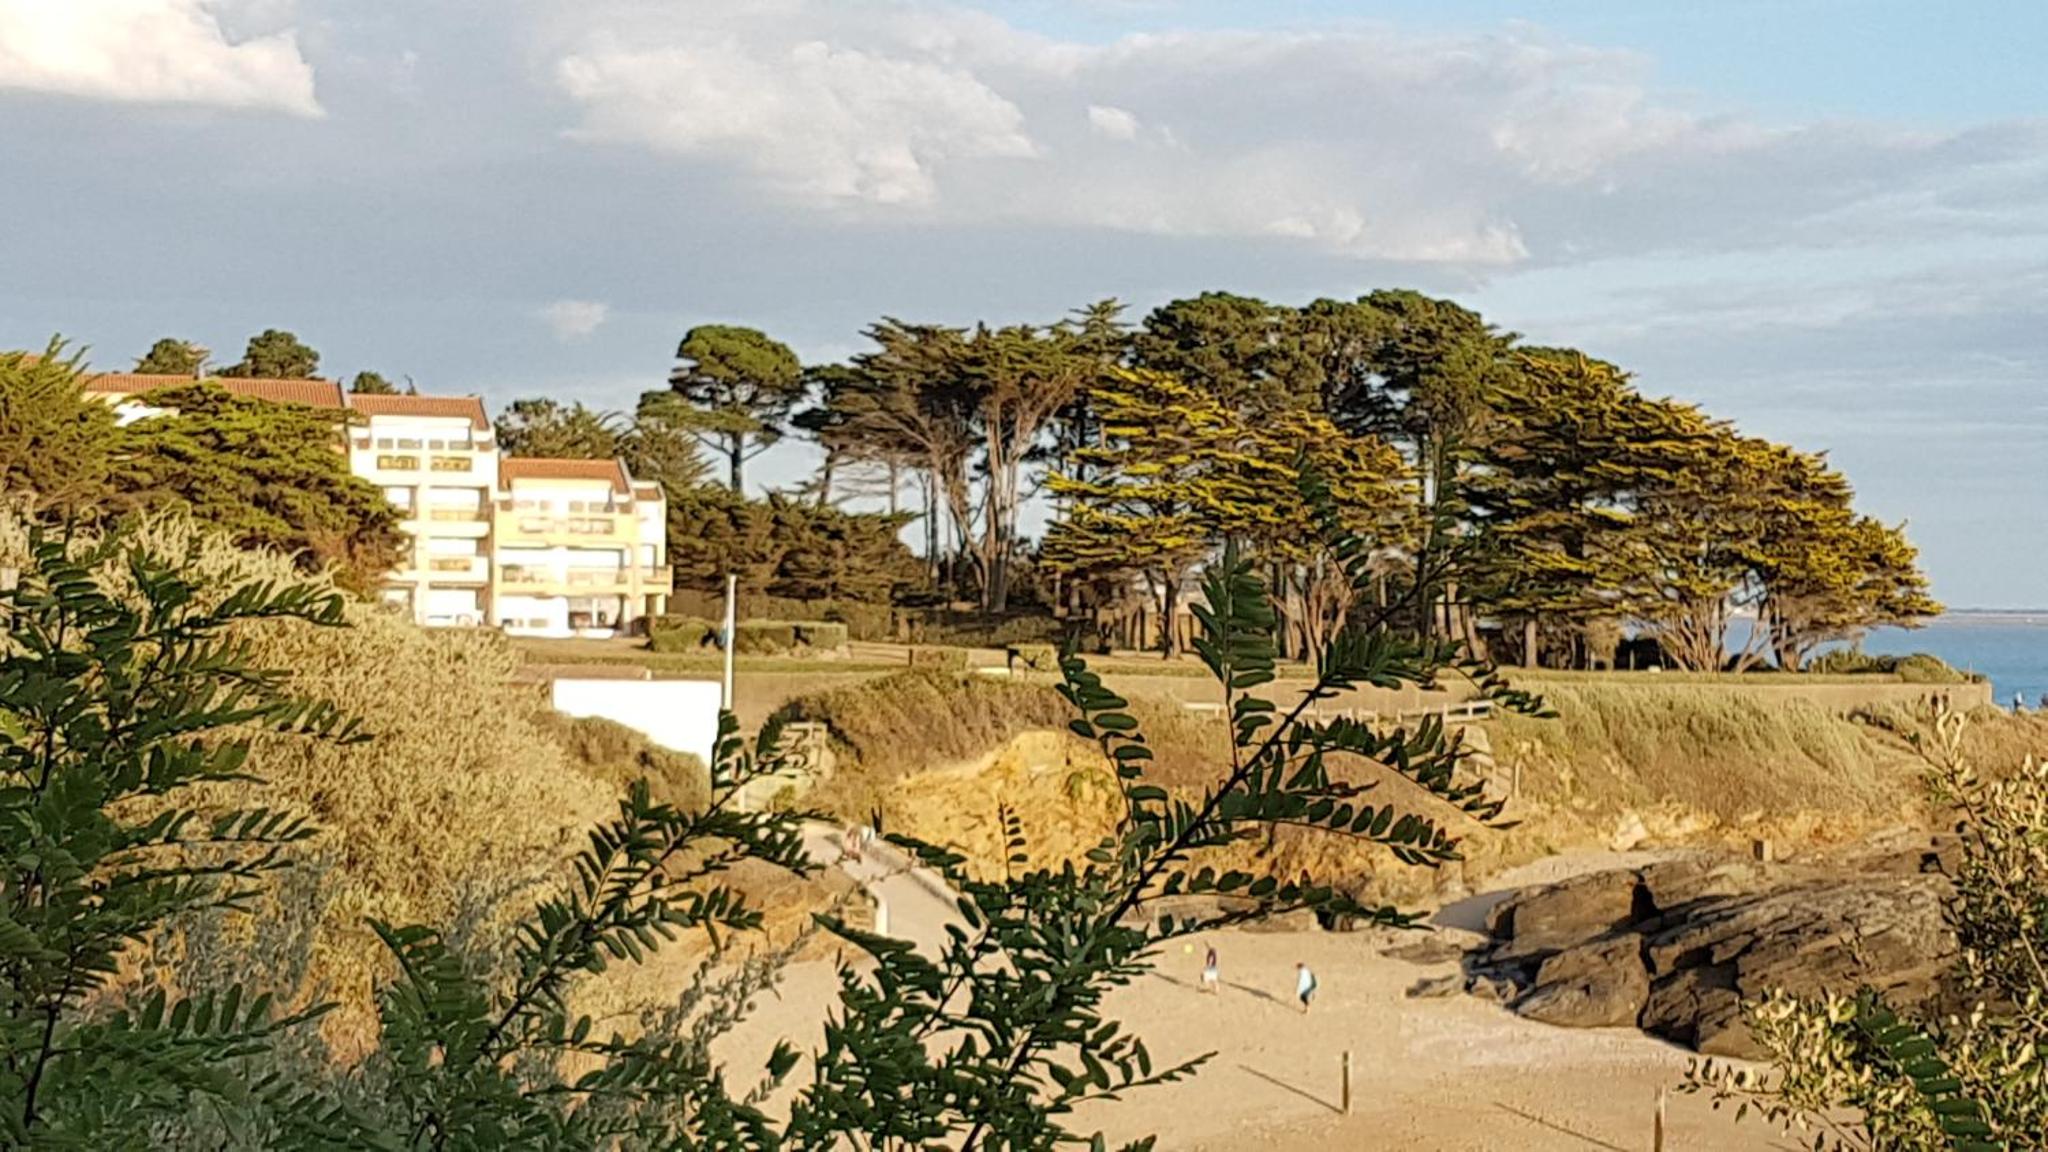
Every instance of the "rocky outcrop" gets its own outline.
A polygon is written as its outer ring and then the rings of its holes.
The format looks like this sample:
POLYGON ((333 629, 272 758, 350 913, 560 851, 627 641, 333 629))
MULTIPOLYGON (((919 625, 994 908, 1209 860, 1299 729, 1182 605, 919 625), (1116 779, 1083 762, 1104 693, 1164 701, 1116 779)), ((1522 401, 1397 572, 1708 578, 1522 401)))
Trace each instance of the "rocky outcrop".
POLYGON ((1953 957, 1953 941, 1941 918, 1946 879, 1919 869, 1918 855, 1871 866, 1830 870, 1757 864, 1678 861, 1591 875, 1517 895, 1496 907, 1489 922, 1493 943, 1474 960, 1473 975, 1520 989, 1513 1003, 1517 1013, 1553 1024, 1582 1027, 1633 1025, 1712 1055, 1757 1055, 1741 1019, 1740 1005, 1775 988, 1805 995, 1875 986, 1900 1005, 1918 1005, 1934 997, 1953 957))

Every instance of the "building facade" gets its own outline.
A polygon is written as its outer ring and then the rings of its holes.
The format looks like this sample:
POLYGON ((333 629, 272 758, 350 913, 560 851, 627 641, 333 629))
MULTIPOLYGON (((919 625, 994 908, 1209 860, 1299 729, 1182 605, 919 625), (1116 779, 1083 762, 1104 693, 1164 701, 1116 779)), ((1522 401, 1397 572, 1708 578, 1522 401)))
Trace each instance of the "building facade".
POLYGON ((666 547, 666 504, 659 486, 635 481, 621 461, 509 458, 501 461, 501 488, 495 522, 496 589, 493 623, 514 634, 569 635, 631 631, 642 618, 661 615, 673 588, 666 547))
POLYGON ((382 590, 383 598, 423 625, 473 626, 490 622, 493 593, 492 534, 500 464, 492 427, 479 398, 348 394, 346 404, 355 415, 346 430, 351 471, 378 486, 402 517, 401 526, 413 543, 402 567, 390 574, 382 590))
MULTIPOLYGON (((352 394, 333 381, 207 378, 207 382, 248 398, 335 410, 352 473, 378 486, 399 514, 411 547, 380 590, 383 600, 425 626, 496 626, 516 635, 602 636, 636 629, 644 618, 664 613, 673 588, 667 553, 665 500, 659 486, 634 480, 621 460, 506 458, 499 450, 481 398, 352 394)), ((192 377, 109 374, 88 379, 86 391, 116 407, 124 423, 164 413, 148 403, 148 392, 193 383, 192 377)))

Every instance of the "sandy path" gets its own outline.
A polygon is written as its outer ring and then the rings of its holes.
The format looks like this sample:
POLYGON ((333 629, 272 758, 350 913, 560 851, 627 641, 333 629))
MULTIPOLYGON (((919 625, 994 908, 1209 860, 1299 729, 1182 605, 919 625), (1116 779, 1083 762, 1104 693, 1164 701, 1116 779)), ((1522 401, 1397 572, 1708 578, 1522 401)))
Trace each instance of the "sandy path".
POLYGON ((877 899, 875 930, 915 944, 921 951, 933 956, 943 947, 947 925, 964 923, 957 910, 956 901, 937 874, 914 865, 910 858, 893 846, 878 840, 866 845, 859 861, 845 858, 841 830, 813 821, 804 825, 805 854, 821 865, 838 867, 877 899))

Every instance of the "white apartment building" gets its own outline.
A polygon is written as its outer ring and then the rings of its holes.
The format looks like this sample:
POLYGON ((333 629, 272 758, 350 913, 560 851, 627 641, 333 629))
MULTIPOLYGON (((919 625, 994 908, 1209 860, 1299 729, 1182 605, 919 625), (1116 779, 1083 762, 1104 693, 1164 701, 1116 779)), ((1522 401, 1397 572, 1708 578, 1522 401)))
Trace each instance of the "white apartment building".
MULTIPOLYGON (((384 600, 426 626, 494 625, 510 633, 542 636, 605 635, 632 629, 642 618, 664 612, 673 587, 666 546, 666 504, 659 485, 634 481, 621 460, 503 458, 480 398, 352 394, 333 381, 207 378, 209 382, 246 397, 334 410, 343 427, 351 472, 378 486, 398 512, 412 544, 381 590, 384 600)), ((147 403, 147 392, 193 383, 185 376, 106 374, 88 379, 85 391, 115 406, 125 422, 163 413, 147 403)))
POLYGON ((500 492, 495 523, 496 589, 491 621, 509 633, 552 636, 608 634, 631 629, 640 618, 661 614, 674 587, 666 553, 666 507, 660 486, 634 481, 621 461, 514 458, 500 461, 500 492))
POLYGON ((351 471, 378 486, 403 518, 400 526, 413 540, 402 566, 388 576, 381 595, 421 624, 471 626, 491 621, 492 581, 491 540, 500 462, 492 427, 480 398, 347 394, 345 404, 357 417, 347 429, 351 471))

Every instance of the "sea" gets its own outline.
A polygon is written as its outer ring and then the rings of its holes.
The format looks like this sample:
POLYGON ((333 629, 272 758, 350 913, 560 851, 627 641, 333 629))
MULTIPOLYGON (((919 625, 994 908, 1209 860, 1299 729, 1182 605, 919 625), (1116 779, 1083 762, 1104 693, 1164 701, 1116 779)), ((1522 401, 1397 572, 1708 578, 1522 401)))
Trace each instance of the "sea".
POLYGON ((1866 653, 1899 655, 1926 651, 1957 668, 1986 675, 1992 683, 1996 701, 2008 706, 2016 693, 2024 696, 2028 708, 2038 708, 2048 691, 2048 612, 1980 612, 1950 612, 1916 629, 1885 628, 1872 631, 1861 643, 1866 653))

